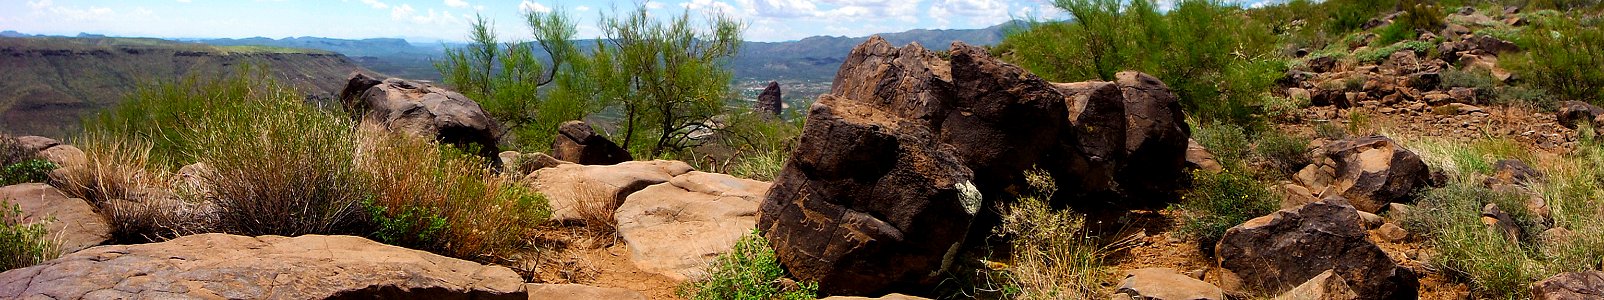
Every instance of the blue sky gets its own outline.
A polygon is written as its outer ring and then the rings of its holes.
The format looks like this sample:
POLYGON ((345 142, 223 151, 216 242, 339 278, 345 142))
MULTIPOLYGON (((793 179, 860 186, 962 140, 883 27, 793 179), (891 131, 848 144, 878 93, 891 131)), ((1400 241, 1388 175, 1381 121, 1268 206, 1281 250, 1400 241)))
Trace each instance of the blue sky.
MULTIPOLYGON (((73 35, 83 32, 122 36, 181 38, 221 38, 313 36, 343 38, 403 37, 415 42, 462 41, 471 17, 477 13, 490 17, 503 38, 529 38, 521 17, 523 11, 548 11, 559 6, 577 18, 581 38, 598 36, 597 14, 632 9, 639 0, 578 1, 574 0, 133 0, 0 0, 0 29, 33 34, 73 35)), ((748 24, 744 39, 755 41, 784 41, 819 35, 861 36, 881 32, 895 32, 913 29, 967 29, 991 26, 1016 17, 1033 16, 1055 18, 1063 14, 1050 6, 1050 0, 653 0, 645 3, 653 14, 678 14, 688 9, 694 14, 718 11, 739 18, 748 24)))

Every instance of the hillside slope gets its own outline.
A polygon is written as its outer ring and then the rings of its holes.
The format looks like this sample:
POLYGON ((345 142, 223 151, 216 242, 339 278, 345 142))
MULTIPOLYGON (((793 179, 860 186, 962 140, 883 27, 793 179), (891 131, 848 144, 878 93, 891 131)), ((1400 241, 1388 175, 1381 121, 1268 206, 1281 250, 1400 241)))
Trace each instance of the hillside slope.
POLYGON ((0 130, 15 134, 29 134, 59 137, 79 129, 81 118, 118 102, 141 83, 177 80, 190 76, 206 77, 238 71, 246 64, 261 67, 274 77, 306 94, 309 99, 325 98, 339 91, 349 73, 363 69, 341 54, 323 51, 268 47, 221 47, 153 39, 30 37, 26 38, 0 38, 0 85, 0 130))

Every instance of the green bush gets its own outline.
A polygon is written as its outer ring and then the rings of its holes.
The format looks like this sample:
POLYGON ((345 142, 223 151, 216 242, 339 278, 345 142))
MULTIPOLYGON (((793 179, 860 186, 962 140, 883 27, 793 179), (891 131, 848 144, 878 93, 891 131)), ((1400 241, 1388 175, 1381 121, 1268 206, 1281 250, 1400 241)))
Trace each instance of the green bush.
POLYGON ((1375 42, 1376 45, 1390 45, 1398 42, 1415 39, 1418 34, 1408 25, 1401 22, 1397 22, 1383 27, 1379 30, 1377 39, 1375 42))
POLYGON ((1428 42, 1409 40, 1391 44, 1387 46, 1362 50, 1354 53, 1354 57, 1360 62, 1371 63, 1380 63, 1384 61, 1388 58, 1395 52, 1402 50, 1408 50, 1416 52, 1417 54, 1434 52, 1436 46, 1428 42))
POLYGON ((1335 0, 1322 3, 1327 7, 1321 11, 1327 11, 1327 17, 1321 18, 1310 16, 1315 20, 1323 20, 1329 32, 1336 33, 1348 33, 1359 29, 1369 20, 1397 6, 1398 2, 1394 0, 1335 0))
POLYGON ((1250 143, 1247 135, 1242 127, 1231 124, 1221 123, 1216 121, 1204 126, 1197 126, 1193 132, 1193 138, 1210 152, 1224 167, 1233 168, 1249 156, 1251 152, 1250 143))
POLYGON ((1348 138, 1351 134, 1347 130, 1333 122, 1327 121, 1325 122, 1321 122, 1315 125, 1314 130, 1317 137, 1329 140, 1339 140, 1348 138))
POLYGON ((1277 173, 1278 177, 1284 178, 1295 173, 1312 162, 1307 150, 1308 140, 1287 134, 1278 130, 1261 131, 1254 149, 1254 154, 1268 163, 1277 173))
POLYGON ((57 244, 47 237, 47 222, 37 222, 30 224, 23 224, 20 207, 5 201, 9 199, 0 199, 0 271, 4 271, 31 266, 54 258, 59 255, 57 244))
POLYGON ((1162 13, 1152 1, 1084 0, 1055 1, 1055 6, 1068 12, 1074 21, 1036 23, 1022 31, 1011 33, 992 51, 1003 59, 1023 67, 1048 80, 1063 82, 1090 80, 1113 80, 1117 72, 1128 70, 1141 71, 1155 76, 1172 88, 1189 114, 1207 120, 1217 119, 1251 129, 1260 122, 1257 110, 1264 95, 1284 73, 1286 65, 1276 53, 1276 37, 1267 26, 1242 16, 1241 8, 1220 3, 1197 0, 1182 1, 1173 9, 1162 13))
POLYGON ((1085 216, 1072 210, 1055 208, 1047 202, 1056 191, 1055 181, 1045 172, 1033 169, 1025 174, 1028 189, 1002 212, 1002 222, 993 232, 1007 241, 1008 264, 986 267, 993 270, 1004 270, 1002 293, 1017 299, 1086 299, 1106 295, 1111 291, 1102 286, 1114 275, 1111 268, 1104 264, 1104 258, 1122 246, 1121 242, 1105 243, 1095 236, 1087 226, 1085 216))
POLYGON ((14 185, 14 184, 34 182, 43 182, 47 180, 49 173, 57 167, 54 163, 39 159, 32 159, 0 167, 0 186, 14 185))
POLYGON ((1204 171, 1193 171, 1193 187, 1176 206, 1183 214, 1183 223, 1180 229, 1184 234, 1198 240, 1200 245, 1207 248, 1204 253, 1211 253, 1213 245, 1222 237, 1226 230, 1254 218, 1272 213, 1278 208, 1279 202, 1266 186, 1251 177, 1231 170, 1215 174, 1204 171))
POLYGON ((1589 102, 1595 104, 1604 104, 1604 29, 1599 26, 1601 22, 1599 17, 1584 17, 1573 14, 1566 14, 1561 16, 1540 18, 1532 22, 1515 41, 1525 52, 1500 61, 1507 64, 1523 80, 1537 85, 1548 92, 1565 99, 1589 102))
POLYGON ((780 283, 784 271, 781 267, 768 243, 757 230, 740 238, 729 252, 719 255, 708 269, 707 274, 701 278, 683 283, 678 289, 679 297, 696 300, 715 300, 738 299, 764 300, 771 299, 798 300, 810 300, 816 298, 817 290, 816 284, 802 283, 792 290, 785 290, 780 283))

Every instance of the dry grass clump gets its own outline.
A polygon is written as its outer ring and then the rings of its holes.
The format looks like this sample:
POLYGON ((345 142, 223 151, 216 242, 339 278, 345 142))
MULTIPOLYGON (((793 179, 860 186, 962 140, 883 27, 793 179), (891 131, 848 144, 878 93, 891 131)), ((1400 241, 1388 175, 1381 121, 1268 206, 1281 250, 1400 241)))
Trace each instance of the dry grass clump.
POLYGON ((0 272, 13 269, 32 266, 59 256, 58 244, 48 237, 47 222, 37 222, 30 224, 23 224, 22 213, 17 206, 0 198, 0 272))
MULTIPOLYGON (((617 226, 616 211, 619 201, 618 196, 604 188, 595 184, 575 184, 568 189, 569 199, 573 200, 571 209, 579 216, 580 230, 583 235, 592 238, 591 245, 609 245, 617 240, 617 226)), ((578 177, 567 180, 566 182, 584 182, 578 177)))
POLYGON ((375 228, 373 236, 384 242, 438 251, 453 256, 495 255, 516 245, 526 231, 549 217, 550 211, 545 198, 525 187, 515 178, 495 174, 483 159, 461 151, 416 138, 364 130, 362 148, 357 160, 360 171, 372 180, 373 197, 363 203, 375 228))
POLYGON ((116 136, 97 131, 89 131, 74 141, 86 154, 86 165, 61 169, 52 175, 52 184, 69 196, 84 199, 95 205, 111 226, 113 239, 122 243, 136 243, 162 240, 183 235, 210 231, 214 220, 210 214, 196 213, 197 204, 184 201, 180 195, 170 192, 172 175, 162 169, 150 153, 151 143, 140 138, 116 136))
POLYGON ((1088 299, 1104 297, 1110 292, 1102 284, 1110 279, 1114 272, 1102 262, 1105 257, 1116 250, 1122 243, 1103 243, 1085 228, 1084 217, 1072 211, 1053 209, 1044 199, 1050 199, 1055 188, 1052 179, 1043 172, 1028 172, 1027 177, 1034 194, 1021 197, 1003 214, 1000 232, 1011 239, 1010 265, 1005 268, 1008 289, 1015 291, 1018 299, 1088 299))

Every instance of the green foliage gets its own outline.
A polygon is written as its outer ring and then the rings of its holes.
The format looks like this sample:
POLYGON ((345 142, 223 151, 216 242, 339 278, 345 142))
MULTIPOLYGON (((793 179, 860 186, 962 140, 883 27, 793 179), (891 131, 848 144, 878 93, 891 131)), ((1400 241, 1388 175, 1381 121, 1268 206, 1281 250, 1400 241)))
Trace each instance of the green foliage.
POLYGON ((1110 268, 1104 265, 1104 259, 1121 245, 1115 243, 1106 245, 1094 238, 1086 227, 1084 216, 1072 211, 1052 208, 1047 202, 1056 190, 1053 179, 1045 172, 1032 170, 1025 174, 1029 189, 1003 212, 1001 225, 996 231, 1008 239, 1010 247, 1009 258, 1012 265, 1002 268, 1007 271, 1005 293, 1020 299, 1086 299, 1108 295, 1102 286, 1113 275, 1110 268))
POLYGON ((1429 191, 1418 201, 1415 215, 1408 217, 1408 227, 1418 229, 1411 231, 1427 235, 1439 253, 1433 261, 1452 271, 1468 276, 1482 292, 1508 297, 1524 291, 1531 280, 1522 264, 1533 254, 1516 242, 1505 239, 1499 232, 1489 228, 1480 221, 1481 206, 1495 198, 1509 198, 1510 195, 1496 193, 1472 183, 1453 183, 1446 187, 1429 191))
POLYGON ((257 114, 262 112, 243 111, 243 105, 258 99, 270 98, 280 100, 300 97, 297 93, 273 80, 266 73, 254 66, 247 65, 231 76, 221 76, 217 79, 206 79, 199 75, 189 76, 177 81, 165 82, 158 81, 142 83, 119 104, 85 120, 85 132, 99 133, 107 136, 137 138, 152 143, 150 155, 155 164, 176 167, 195 161, 194 154, 202 149, 192 137, 204 135, 211 129, 206 122, 218 118, 208 114, 215 112, 227 112, 237 114, 257 114))
POLYGON ((1380 63, 1387 59, 1395 52, 1402 50, 1408 50, 1416 52, 1417 55, 1434 52, 1437 47, 1429 42, 1409 40, 1391 44, 1387 46, 1362 50, 1354 53, 1354 58, 1361 62, 1372 63, 1380 63))
POLYGON ((772 181, 778 174, 795 145, 805 119, 797 118, 788 121, 747 110, 743 108, 735 108, 725 116, 723 131, 710 137, 708 144, 720 146, 724 152, 732 153, 724 162, 705 166, 696 166, 701 170, 724 173, 738 177, 766 181, 772 181))
POLYGON ((1260 131, 1254 150, 1254 154, 1270 164, 1280 176, 1287 176, 1295 173, 1312 162, 1307 150, 1308 140, 1287 134, 1278 130, 1260 131))
POLYGON ((1424 0, 1401 0, 1398 5, 1401 14, 1394 19, 1395 24, 1400 24, 1411 32, 1435 32, 1445 27, 1444 18, 1444 11, 1437 5, 1430 1, 1424 0))
POLYGON ((1337 140, 1344 139, 1350 136, 1350 133, 1342 127, 1329 121, 1321 122, 1315 125, 1314 130, 1317 137, 1329 140, 1337 140))
POLYGON ((1240 16, 1242 10, 1236 7, 1209 1, 1182 1, 1174 9, 1161 13, 1152 1, 1082 0, 1059 0, 1054 5, 1070 13, 1071 21, 1038 23, 1025 30, 1009 34, 994 50, 1001 57, 1052 81, 1113 80, 1117 71, 1134 70, 1154 75, 1170 86, 1179 97, 1187 112, 1204 119, 1216 119, 1250 128, 1259 121, 1256 110, 1265 93, 1283 73, 1286 65, 1275 53, 1276 38, 1268 26, 1240 16))
MULTIPOLYGON (((490 116, 498 121, 511 133, 509 137, 515 148, 530 150, 550 145, 556 129, 562 122, 579 119, 596 111, 598 107, 588 107, 574 98, 553 96, 556 92, 542 92, 560 77, 576 77, 575 61, 584 59, 573 41, 577 25, 560 9, 549 13, 531 12, 525 14, 525 21, 535 38, 535 42, 515 41, 500 43, 490 21, 478 15, 470 27, 470 43, 462 48, 447 48, 443 59, 435 62, 435 67, 443 75, 443 81, 479 103, 490 116), (543 51, 543 55, 536 55, 537 50, 543 51)), ((567 87, 561 82, 557 82, 557 87, 567 87)))
POLYGON ((1204 171, 1194 171, 1192 175, 1194 186, 1177 206, 1184 216, 1184 222, 1181 226, 1181 232, 1198 240, 1199 244, 1209 248, 1206 252, 1212 252, 1212 246, 1222 237, 1226 230, 1248 220, 1274 212, 1280 203, 1266 186, 1250 176, 1229 170, 1218 173, 1211 173, 1204 171))
POLYGON ((361 203, 377 230, 370 235, 381 242, 388 244, 404 244, 411 245, 431 243, 437 240, 438 236, 447 226, 446 219, 439 214, 424 207, 416 206, 407 206, 399 215, 389 216, 387 207, 376 204, 370 199, 366 199, 361 203))
POLYGON ((1359 29, 1371 19, 1379 17, 1378 15, 1397 7, 1399 1, 1393 0, 1338 0, 1336 1, 1324 1, 1326 16, 1310 15, 1310 19, 1324 21, 1328 32, 1340 34, 1354 31, 1359 29))
POLYGON ((786 290, 779 285, 784 272, 768 243, 757 230, 755 230, 737 241, 730 251, 720 255, 716 258, 704 277, 683 283, 678 290, 679 296, 689 299, 700 300, 750 299, 757 300, 777 299, 790 300, 816 299, 817 285, 810 283, 802 283, 792 290, 786 290))
POLYGON ((1242 127, 1232 124, 1226 124, 1215 121, 1203 126, 1197 126, 1193 132, 1193 138, 1207 149, 1223 165, 1229 167, 1235 167, 1245 160, 1251 151, 1247 133, 1242 127))
POLYGON ((48 238, 47 222, 37 222, 29 224, 23 224, 22 213, 19 206, 6 201, 10 199, 0 199, 0 224, 0 271, 4 271, 32 266, 48 260, 53 259, 59 255, 58 246, 55 242, 48 238))
POLYGON ((0 167, 0 186, 14 185, 14 184, 34 182, 45 182, 48 178, 49 173, 58 167, 53 163, 39 159, 32 159, 0 167))
POLYGON ((1526 51, 1500 62, 1507 62, 1520 78, 1534 84, 1552 94, 1566 99, 1589 102, 1595 104, 1604 104, 1604 29, 1599 26, 1604 22, 1598 17, 1586 17, 1573 14, 1565 14, 1560 16, 1539 18, 1526 28, 1515 42, 1526 51))

